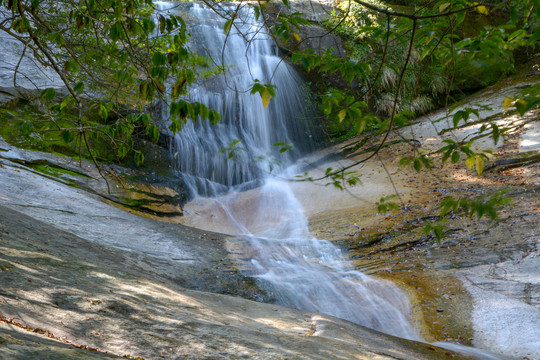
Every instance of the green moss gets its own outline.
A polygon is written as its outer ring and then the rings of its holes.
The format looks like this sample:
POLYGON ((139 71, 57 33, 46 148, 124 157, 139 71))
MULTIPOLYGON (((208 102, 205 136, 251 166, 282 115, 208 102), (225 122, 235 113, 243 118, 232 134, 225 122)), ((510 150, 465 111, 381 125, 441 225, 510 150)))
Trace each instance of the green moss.
POLYGON ((62 174, 64 174, 77 177, 84 177, 88 178, 88 176, 84 174, 73 171, 56 166, 47 164, 37 164, 35 165, 30 165, 30 167, 37 171, 50 175, 57 177, 61 177, 62 174))
POLYGON ((53 122, 50 118, 48 119, 37 109, 31 105, 21 101, 17 106, 10 108, 0 108, 0 126, 1 130, 0 134, 5 141, 15 146, 25 149, 41 151, 69 156, 74 158, 78 158, 78 149, 77 145, 74 141, 68 142, 63 138, 61 131, 54 131, 55 128, 68 127, 73 127, 73 119, 57 120, 53 122))

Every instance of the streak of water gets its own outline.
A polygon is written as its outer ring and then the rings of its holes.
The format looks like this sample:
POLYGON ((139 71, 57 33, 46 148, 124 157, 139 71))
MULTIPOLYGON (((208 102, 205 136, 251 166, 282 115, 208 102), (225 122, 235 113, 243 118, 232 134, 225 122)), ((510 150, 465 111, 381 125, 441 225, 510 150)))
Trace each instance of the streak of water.
MULTIPOLYGON (((181 135, 176 137, 174 145, 178 166, 192 195, 213 196, 227 192, 233 186, 249 187, 270 172, 295 159, 302 153, 313 148, 312 138, 317 134, 309 119, 313 110, 305 92, 301 90, 303 83, 297 73, 277 55, 277 47, 261 23, 256 20, 251 9, 246 7, 220 6, 221 12, 230 15, 234 10, 236 18, 227 35, 223 29, 224 20, 216 13, 198 4, 193 4, 189 10, 191 41, 191 48, 209 58, 217 65, 226 69, 226 75, 213 78, 190 88, 190 100, 201 102, 220 113, 223 119, 216 126, 207 121, 190 122, 183 127, 181 135), (273 99, 265 109, 260 96, 251 94, 251 88, 255 81, 265 84, 280 84, 273 99), (280 149, 286 145, 273 146, 277 143, 294 144, 294 148, 280 155, 280 149), (237 139, 241 141, 232 149, 230 147, 237 139)), ((161 9, 166 9, 169 3, 159 3, 161 9)))
MULTIPOLYGON (((292 165, 297 157, 311 147, 312 130, 306 120, 310 112, 297 74, 279 59, 274 45, 262 27, 254 19, 250 11, 235 8, 238 18, 238 31, 233 27, 228 37, 223 32, 223 21, 213 13, 196 4, 190 9, 190 16, 200 22, 191 28, 200 42, 205 44, 206 54, 222 65, 229 65, 228 76, 216 79, 209 85, 196 87, 191 90, 191 100, 202 102, 222 113, 222 123, 215 127, 203 121, 186 126, 176 138, 175 150, 178 154, 178 166, 193 195, 223 195, 206 201, 211 214, 207 219, 212 222, 211 230, 245 235, 248 240, 247 256, 252 267, 250 274, 264 280, 280 304, 336 316, 376 330, 407 339, 423 341, 412 324, 407 296, 391 282, 371 277, 353 269, 340 249, 327 241, 309 237, 308 222, 301 205, 288 184, 269 174, 271 166, 269 162, 259 160, 272 158, 278 174, 293 176, 299 171, 292 165), (278 95, 267 109, 263 108, 259 97, 248 94, 249 87, 254 79, 278 85, 278 95), (272 144, 279 141, 292 143, 298 151, 281 157, 279 164, 275 160, 279 151, 272 144), (230 159, 219 150, 238 138, 242 139, 243 149, 230 159), (241 193, 237 192, 244 184, 256 182, 262 186, 241 193)), ((233 11, 225 7, 221 11, 233 11)))
POLYGON ((288 183, 274 179, 268 179, 262 187, 258 197, 256 213, 244 227, 246 234, 250 236, 249 247, 251 249, 252 263, 256 276, 272 284, 272 289, 279 303, 296 308, 320 312, 342 318, 393 335, 409 339, 420 340, 418 333, 410 324, 408 299, 396 286, 389 282, 371 277, 353 269, 347 262, 341 250, 329 242, 309 237, 306 217, 299 202, 290 188, 288 183), (264 228, 252 226, 261 223, 267 224, 264 228))

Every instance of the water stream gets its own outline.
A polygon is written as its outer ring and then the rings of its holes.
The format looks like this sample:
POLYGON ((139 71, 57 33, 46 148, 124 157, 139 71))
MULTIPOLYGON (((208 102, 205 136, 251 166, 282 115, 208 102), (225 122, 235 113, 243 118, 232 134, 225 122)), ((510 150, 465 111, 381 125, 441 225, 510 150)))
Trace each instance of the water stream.
MULTIPOLYGON (((371 277, 353 269, 340 249, 327 241, 310 237, 307 220, 301 205, 287 182, 280 179, 294 176, 299 170, 295 165, 297 159, 315 146, 316 131, 308 120, 312 111, 302 87, 302 83, 295 71, 278 57, 276 46, 248 8, 236 9, 229 7, 221 8, 225 12, 235 11, 238 17, 228 37, 223 32, 223 21, 219 16, 199 5, 194 4, 188 9, 194 41, 192 46, 202 50, 219 65, 225 64, 228 68, 227 74, 191 89, 190 99, 204 103, 222 114, 223 121, 215 127, 203 121, 188 125, 176 136, 174 149, 177 166, 193 197, 192 209, 199 205, 197 212, 204 223, 202 227, 216 231, 244 235, 248 243, 244 257, 249 258, 250 275, 262 279, 281 305, 328 314, 389 334, 408 339, 423 341, 412 322, 407 296, 391 282, 371 277), (277 96, 265 110, 259 97, 249 93, 250 85, 256 80, 277 85, 277 96), (219 151, 238 139, 242 140, 240 149, 229 159, 229 153, 219 151), (295 150, 280 154, 276 142, 289 142, 295 150)), ((163 9, 168 3, 159 3, 163 9)))
MULTIPOLYGON (((192 50, 207 57, 216 65, 225 67, 228 74, 210 79, 190 88, 190 100, 201 102, 220 113, 223 119, 215 126, 206 121, 188 124, 183 127, 181 136, 176 137, 174 149, 178 161, 177 165, 193 196, 213 196, 229 192, 233 186, 238 190, 257 185, 271 170, 276 171, 285 164, 289 164, 301 154, 313 149, 315 132, 311 121, 313 110, 306 93, 302 90, 303 82, 296 72, 278 56, 278 49, 261 23, 257 22, 251 9, 246 5, 238 9, 232 6, 220 7, 222 13, 229 16, 234 11, 237 17, 228 35, 223 30, 224 20, 215 12, 195 3, 188 10, 192 50), (280 84, 276 96, 264 109, 260 96, 249 93, 255 80, 265 84, 280 84), (294 149, 280 154, 280 149, 287 145, 273 145, 277 143, 294 144, 294 149), (238 140, 230 160, 231 151, 221 151, 238 140)), ((159 3, 163 9, 168 3, 159 3)))
POLYGON ((277 48, 263 26, 256 21, 250 9, 227 7, 223 11, 236 11, 238 18, 227 37, 223 30, 223 21, 218 15, 195 3, 189 10, 192 25, 193 45, 218 64, 228 66, 227 74, 190 89, 190 99, 204 103, 222 114, 223 121, 215 127, 204 121, 189 124, 176 136, 174 149, 180 169, 193 197, 223 195, 208 201, 223 211, 214 230, 245 235, 249 241, 252 275, 264 280, 280 304, 336 316, 387 333, 404 338, 420 340, 418 333, 411 324, 407 297, 391 283, 370 277, 350 267, 340 249, 327 241, 311 238, 308 229, 308 222, 301 205, 287 183, 279 178, 296 175, 294 160, 314 147, 315 129, 310 124, 311 107, 302 87, 302 82, 296 71, 278 56, 277 48), (277 97, 264 109, 260 96, 248 93, 254 80, 277 85, 277 97), (219 152, 237 139, 241 139, 241 147, 230 159, 227 152, 219 152), (279 154, 280 146, 272 146, 278 142, 291 144, 294 150, 279 154), (249 192, 254 196, 247 202, 242 200, 248 184, 259 186, 249 192))

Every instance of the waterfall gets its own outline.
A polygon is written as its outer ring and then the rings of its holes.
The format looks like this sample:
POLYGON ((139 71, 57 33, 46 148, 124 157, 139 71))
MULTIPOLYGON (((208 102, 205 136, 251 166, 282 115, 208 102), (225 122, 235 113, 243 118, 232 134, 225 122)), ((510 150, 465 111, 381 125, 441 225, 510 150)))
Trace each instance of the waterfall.
POLYGON ((223 119, 216 127, 205 121, 189 123, 175 139, 174 149, 178 168, 195 199, 192 203, 203 202, 212 214, 204 226, 213 221, 215 225, 213 230, 244 235, 248 240, 246 248, 249 253, 250 275, 261 279, 282 305, 329 314, 393 335, 410 339, 421 339, 411 324, 407 297, 391 282, 375 279, 353 269, 340 250, 328 241, 310 238, 307 219, 301 205, 286 181, 279 180, 278 177, 294 176, 298 170, 294 163, 299 156, 314 148, 314 129, 309 120, 313 113, 297 73, 279 57, 276 45, 249 8, 219 7, 224 12, 236 11, 237 17, 228 37, 224 32, 224 20, 217 14, 198 4, 189 7, 193 48, 227 69, 226 74, 197 85, 190 90, 189 100, 201 102, 221 113, 223 119), (256 80, 277 85, 277 95, 265 109, 259 96, 250 94, 250 86, 256 80), (240 138, 241 147, 229 159, 229 151, 219 151, 240 138), (280 148, 272 145, 278 142, 291 144, 294 150, 279 154, 280 148), (201 195, 212 198, 201 199, 201 195))
MULTIPOLYGON (((227 35, 224 31, 224 21, 219 14, 194 2, 188 11, 192 50, 211 59, 211 63, 226 69, 226 74, 212 78, 191 87, 188 100, 199 102, 221 113, 222 119, 216 126, 205 120, 187 123, 175 138, 173 149, 177 161, 176 166, 180 171, 191 196, 214 196, 226 193, 236 186, 243 189, 256 185, 264 178, 307 151, 312 150, 317 132, 309 119, 313 117, 313 108, 302 88, 303 83, 296 71, 279 57, 277 47, 262 24, 256 20, 253 12, 249 6, 218 5, 220 10, 225 16, 235 12, 236 18, 227 35), (249 93, 255 80, 263 84, 278 85, 275 98, 271 99, 267 108, 263 107, 261 96, 249 93), (280 149, 290 146, 291 150, 280 154, 280 149), (239 140, 234 149, 225 150, 239 140), (288 145, 274 146, 277 142, 288 145)), ((171 3, 158 3, 162 10, 171 7, 171 3)))
MULTIPOLYGON (((307 219, 299 202, 286 182, 270 178, 266 180, 258 195, 256 209, 250 209, 257 214, 246 227, 246 234, 250 234, 247 248, 251 250, 253 274, 269 283, 278 303, 295 308, 319 312, 338 317, 376 330, 407 339, 420 340, 418 333, 411 325, 408 300, 405 294, 389 281, 374 278, 354 270, 341 250, 328 241, 309 237, 307 219), (263 227, 252 226, 263 222, 267 225, 263 227)), ((295 167, 288 169, 294 173, 295 167)))
MULTIPOLYGON (((174 151, 177 166, 193 198, 187 205, 186 212, 187 223, 208 230, 243 235, 244 242, 232 245, 240 249, 248 265, 247 274, 260 279, 279 304, 335 316, 392 335, 412 340, 423 341, 413 325, 407 296, 391 282, 368 276, 352 268, 345 254, 330 242, 309 236, 308 221, 301 205, 285 178, 290 178, 301 172, 298 158, 314 148, 317 134, 309 119, 314 112, 302 88, 302 81, 294 69, 279 58, 277 48, 265 29, 255 18, 248 5, 215 5, 224 13, 229 15, 234 11, 237 17, 227 37, 223 30, 225 21, 215 12, 197 4, 188 4, 188 12, 180 15, 190 17, 193 49, 205 55, 218 65, 227 67, 227 74, 191 87, 189 100, 200 102, 220 112, 223 121, 214 126, 205 121, 187 124, 175 138, 174 151), (259 96, 250 94, 250 85, 256 80, 277 85, 277 95, 265 109, 259 96), (276 142, 292 144, 292 150, 281 154, 276 142), (232 156, 230 150, 221 151, 240 139, 241 147, 235 150, 232 156)), ((482 359, 498 359, 498 357, 481 350, 448 343, 435 343, 437 345, 482 359)), ((163 9, 179 7, 178 3, 157 3, 163 9)))

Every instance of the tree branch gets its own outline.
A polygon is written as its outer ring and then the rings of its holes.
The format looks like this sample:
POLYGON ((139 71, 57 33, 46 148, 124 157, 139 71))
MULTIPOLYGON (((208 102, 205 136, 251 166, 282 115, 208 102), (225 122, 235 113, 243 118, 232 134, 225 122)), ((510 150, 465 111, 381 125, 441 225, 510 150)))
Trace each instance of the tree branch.
POLYGON ((426 15, 416 15, 416 13, 411 14, 399 12, 396 12, 391 10, 379 7, 361 0, 351 0, 365 7, 377 12, 392 16, 407 18, 414 20, 430 19, 449 16, 455 14, 477 8, 480 6, 494 7, 499 6, 507 2, 507 0, 499 4, 480 3, 459 9, 443 13, 438 14, 426 15))
POLYGON ((343 167, 336 171, 331 172, 319 178, 313 179, 315 181, 320 180, 337 175, 357 165, 367 161, 373 157, 378 153, 385 143, 389 135, 392 128, 396 113, 398 101, 405 73, 411 58, 417 27, 417 20, 413 18, 413 24, 411 36, 409 43, 408 53, 403 67, 402 67, 398 83, 393 106, 390 119, 387 130, 383 139, 377 148, 372 154, 361 160, 357 161, 350 165, 343 167))

